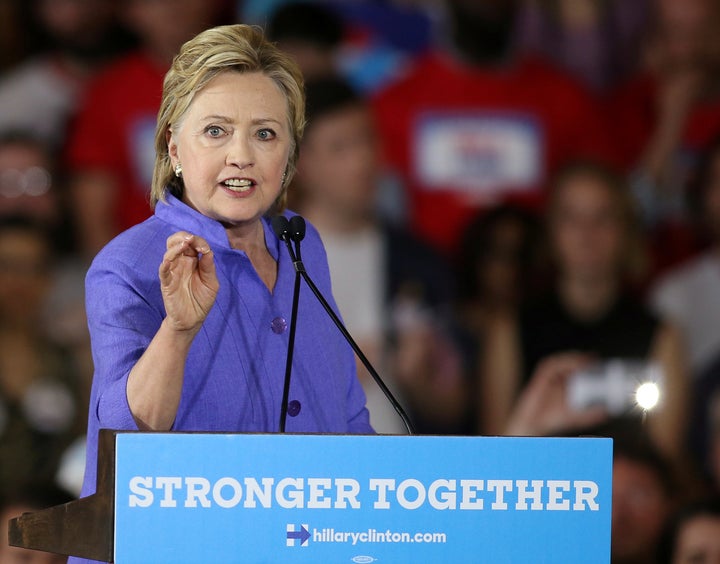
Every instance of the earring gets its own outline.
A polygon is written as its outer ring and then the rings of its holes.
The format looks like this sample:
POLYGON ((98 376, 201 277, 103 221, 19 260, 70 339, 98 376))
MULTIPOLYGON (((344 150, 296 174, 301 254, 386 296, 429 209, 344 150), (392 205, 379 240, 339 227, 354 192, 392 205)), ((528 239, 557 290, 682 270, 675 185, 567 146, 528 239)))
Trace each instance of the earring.
POLYGON ((180 163, 179 162, 175 165, 174 172, 177 178, 182 176, 182 167, 180 163))
POLYGON ((281 179, 281 186, 284 186, 286 181, 287 176, 287 172, 284 172, 281 179))

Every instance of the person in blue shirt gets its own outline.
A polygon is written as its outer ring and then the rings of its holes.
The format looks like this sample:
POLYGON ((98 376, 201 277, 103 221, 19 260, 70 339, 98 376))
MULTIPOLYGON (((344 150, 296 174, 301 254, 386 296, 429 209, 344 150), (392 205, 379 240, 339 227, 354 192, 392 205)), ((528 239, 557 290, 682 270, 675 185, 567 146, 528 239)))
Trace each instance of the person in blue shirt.
MULTIPOLYGON (((94 492, 97 437, 99 428, 168 431, 277 432, 279 425, 295 270, 288 253, 271 228, 270 217, 284 211, 287 185, 292 177, 305 118, 302 77, 293 61, 264 39, 259 29, 241 24, 208 29, 184 45, 166 76, 156 132, 156 160, 151 194, 154 216, 116 237, 95 258, 86 278, 86 304, 95 366, 88 426, 88 452, 83 496, 94 492)), ((373 433, 350 347, 304 284, 301 291, 286 431, 332 433, 373 433)), ((301 248, 306 270, 335 309, 325 251, 317 231, 309 224, 301 248)))

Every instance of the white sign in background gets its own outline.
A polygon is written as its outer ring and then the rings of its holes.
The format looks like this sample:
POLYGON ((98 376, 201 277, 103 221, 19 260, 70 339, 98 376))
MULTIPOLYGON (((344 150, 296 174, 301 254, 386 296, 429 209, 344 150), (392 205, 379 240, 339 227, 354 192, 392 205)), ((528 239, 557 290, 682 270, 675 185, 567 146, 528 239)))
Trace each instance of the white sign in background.
POLYGON ((453 191, 469 197, 485 198, 500 197, 507 191, 520 191, 537 189, 543 179, 543 147, 544 139, 541 127, 531 116, 512 113, 495 113, 487 114, 469 111, 464 113, 433 113, 421 116, 416 125, 413 161, 416 181, 427 191, 453 191))

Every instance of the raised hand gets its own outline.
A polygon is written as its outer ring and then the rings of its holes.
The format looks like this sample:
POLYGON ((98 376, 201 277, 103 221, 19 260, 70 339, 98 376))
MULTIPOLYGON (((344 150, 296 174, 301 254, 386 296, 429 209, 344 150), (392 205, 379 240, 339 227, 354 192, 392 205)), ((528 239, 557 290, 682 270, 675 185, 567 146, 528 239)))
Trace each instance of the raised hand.
POLYGON ((162 294, 167 316, 166 321, 172 329, 179 331, 197 331, 203 323, 215 301, 219 287, 212 250, 207 242, 201 237, 182 231, 170 236, 167 240, 167 249, 159 269, 162 294))
POLYGON ((598 424, 606 420, 608 416, 603 408, 595 407, 580 411, 573 411, 567 403, 567 383, 574 373, 588 365, 592 360, 586 355, 573 352, 563 352, 548 356, 539 364, 530 381, 519 397, 511 415, 505 434, 512 435, 547 435, 557 432, 567 432, 598 424))

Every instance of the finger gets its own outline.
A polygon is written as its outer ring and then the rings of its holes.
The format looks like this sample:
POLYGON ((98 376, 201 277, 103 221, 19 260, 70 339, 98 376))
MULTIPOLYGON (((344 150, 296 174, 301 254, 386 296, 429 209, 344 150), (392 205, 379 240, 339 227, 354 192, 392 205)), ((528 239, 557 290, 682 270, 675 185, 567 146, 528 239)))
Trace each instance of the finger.
POLYGON ((212 249, 204 238, 190 234, 175 234, 178 236, 173 236, 168 239, 168 249, 165 254, 164 260, 173 261, 182 256, 186 256, 194 259, 198 259, 205 255, 212 255, 212 249))
POLYGON ((168 250, 176 246, 183 241, 188 241, 192 239, 194 235, 186 231, 179 231, 167 237, 166 243, 166 247, 168 250))
POLYGON ((160 274, 166 274, 171 272, 175 268, 178 263, 180 258, 191 252, 187 250, 188 244, 186 241, 180 241, 166 251, 161 262, 160 269, 160 274))
POLYGON ((205 250, 201 251, 199 261, 199 268, 201 275, 205 278, 212 277, 210 278, 215 278, 216 274, 214 256, 213 252, 211 248, 207 247, 205 250))
POLYGON ((555 354, 547 357, 543 360, 538 368, 538 373, 546 374, 543 378, 557 378, 565 380, 574 373, 588 366, 593 360, 591 356, 586 354, 572 351, 555 354))
POLYGON ((210 254, 213 252, 208 242, 203 238, 199 236, 195 235, 191 235, 185 239, 187 242, 189 248, 199 255, 210 254))
POLYGON ((184 231, 179 231, 168 237, 166 244, 167 250, 166 255, 169 259, 181 254, 193 257, 210 252, 211 248, 205 239, 197 235, 184 231), (170 252, 169 256, 167 252, 170 252))

